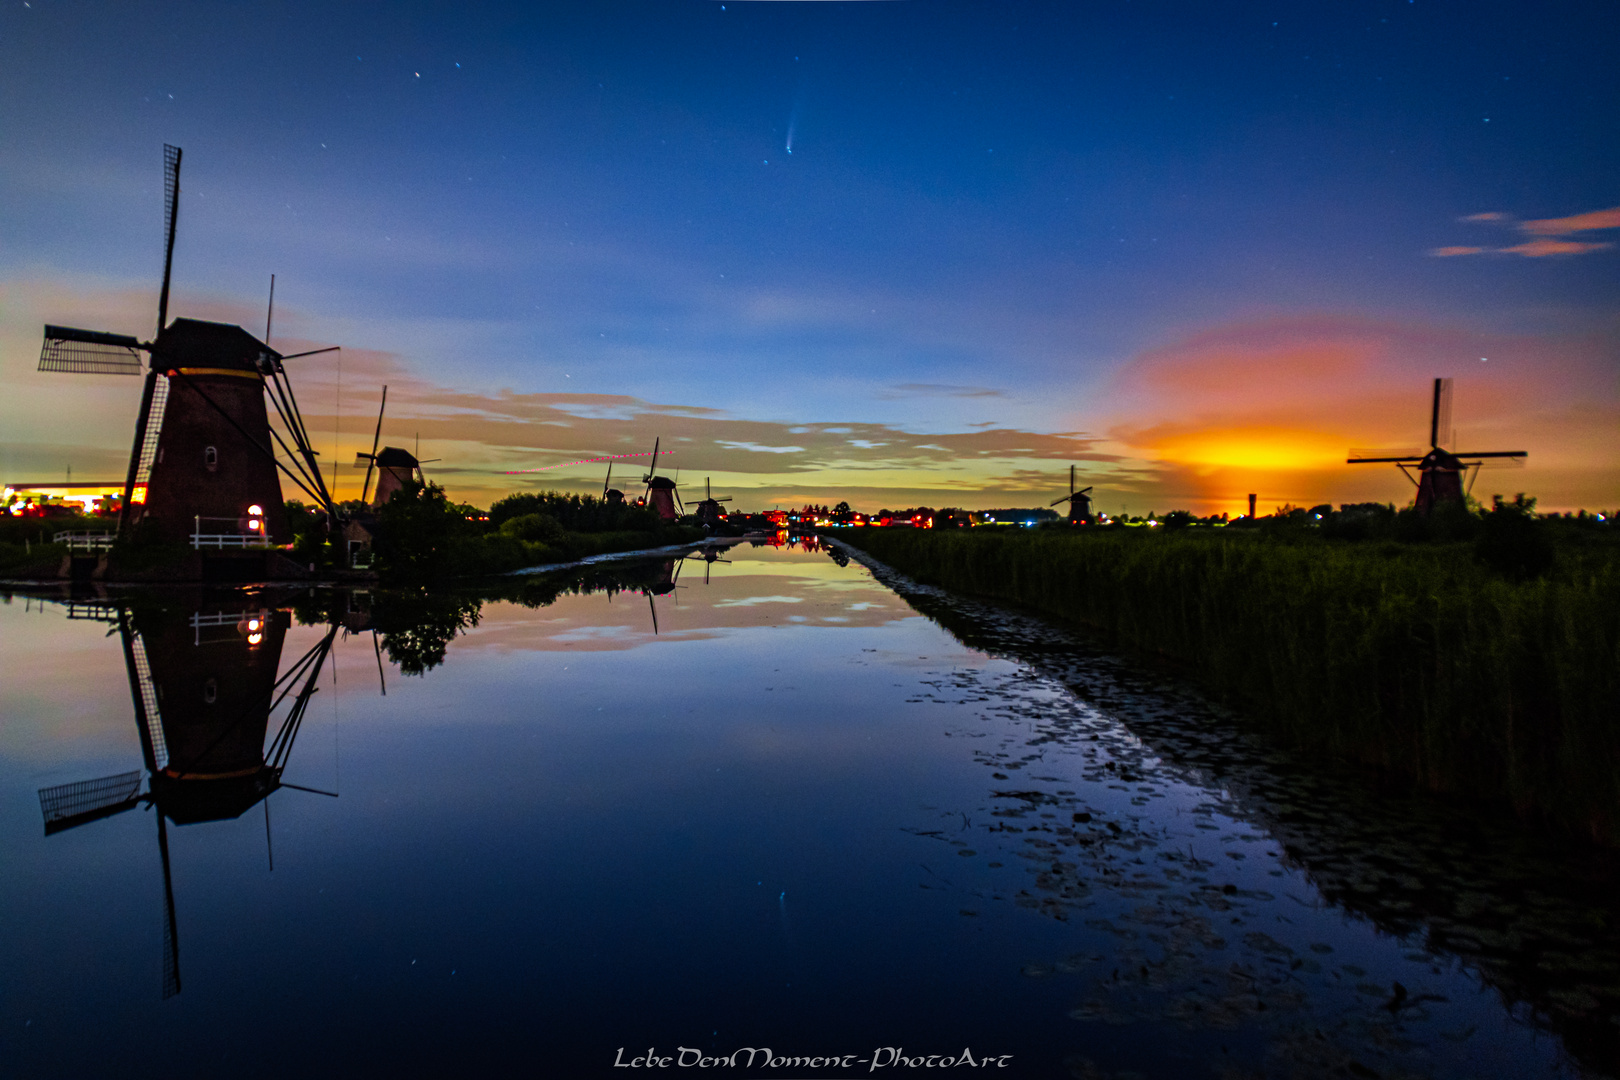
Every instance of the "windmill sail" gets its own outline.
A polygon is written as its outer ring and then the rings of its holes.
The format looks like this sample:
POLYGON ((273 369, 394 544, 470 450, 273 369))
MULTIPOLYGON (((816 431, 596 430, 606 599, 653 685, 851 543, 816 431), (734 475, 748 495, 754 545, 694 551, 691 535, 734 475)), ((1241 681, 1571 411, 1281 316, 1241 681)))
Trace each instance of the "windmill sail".
POLYGON ((139 770, 92 780, 76 782, 39 789, 38 793, 46 835, 51 834, 132 808, 139 803, 143 773, 139 770))
POLYGON ((135 337, 52 325, 45 325, 44 339, 38 367, 38 371, 80 374, 140 375, 143 368, 139 355, 140 343, 135 337))

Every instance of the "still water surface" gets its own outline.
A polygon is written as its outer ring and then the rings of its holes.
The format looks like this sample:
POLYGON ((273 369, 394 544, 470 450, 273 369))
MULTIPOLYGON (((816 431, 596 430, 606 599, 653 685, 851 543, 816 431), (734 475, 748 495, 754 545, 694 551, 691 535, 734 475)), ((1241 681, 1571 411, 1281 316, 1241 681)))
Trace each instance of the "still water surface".
POLYGON ((609 564, 539 580, 496 599, 340 593, 151 593, 75 605, 16 594, 0 611, 0 1071, 9 1076, 635 1075, 821 1076, 936 1073, 905 1064, 935 1055, 995 1064, 943 1070, 1009 1076, 1610 1076, 1617 1016, 1613 875, 1584 856, 1549 853, 1509 826, 1306 769, 1249 741, 1196 696, 1027 616, 945 596, 832 552, 736 547, 714 562, 609 564), (681 1068, 747 1046, 821 1063, 681 1068), (667 1067, 626 1069, 652 1051, 667 1067))

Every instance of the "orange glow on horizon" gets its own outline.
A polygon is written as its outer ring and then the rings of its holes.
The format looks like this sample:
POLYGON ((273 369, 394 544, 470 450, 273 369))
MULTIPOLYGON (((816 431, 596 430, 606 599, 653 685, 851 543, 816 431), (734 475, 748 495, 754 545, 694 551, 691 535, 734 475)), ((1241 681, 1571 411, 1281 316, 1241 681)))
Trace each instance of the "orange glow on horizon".
POLYGON ((1231 468, 1272 471, 1315 470, 1343 464, 1346 454, 1346 441, 1339 436, 1325 432, 1283 428, 1247 427, 1178 432, 1153 442, 1153 449, 1162 460, 1199 469, 1231 468))

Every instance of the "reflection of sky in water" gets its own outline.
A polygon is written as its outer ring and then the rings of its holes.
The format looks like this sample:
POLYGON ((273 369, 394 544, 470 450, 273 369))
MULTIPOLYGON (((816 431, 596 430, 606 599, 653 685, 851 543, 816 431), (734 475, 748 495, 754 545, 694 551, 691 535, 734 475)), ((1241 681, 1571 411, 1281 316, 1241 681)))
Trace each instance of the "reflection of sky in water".
MULTIPOLYGON (((823 556, 733 549, 733 563, 685 567, 677 592, 657 597, 658 636, 640 592, 563 597, 545 609, 495 603, 423 678, 388 677, 382 697, 369 633, 339 638, 285 779, 341 792, 336 800, 283 789, 268 800, 276 869, 268 870, 264 813, 168 830, 186 989, 168 1002, 158 996, 162 891, 152 814, 134 811, 42 838, 35 789, 139 767, 140 753, 118 641, 98 625, 0 607, 0 835, 8 862, 0 893, 0 1055, 31 1075, 172 1075, 236 1062, 247 1075, 444 1073, 520 1060, 535 1074, 606 1075, 617 1046, 867 1054, 876 1046, 1014 1054, 1019 1076, 1079 1074, 1218 1075, 1217 1067, 1399 1071, 1422 1075, 1552 1075, 1556 1042, 1532 1039, 1469 974, 1330 906, 1229 795, 1165 764, 1110 717, 1022 665, 964 647, 853 565, 841 569, 823 556), (1398 981, 1410 1000, 1386 1008, 1398 981)), ((283 661, 309 647, 321 628, 293 627, 283 661)))

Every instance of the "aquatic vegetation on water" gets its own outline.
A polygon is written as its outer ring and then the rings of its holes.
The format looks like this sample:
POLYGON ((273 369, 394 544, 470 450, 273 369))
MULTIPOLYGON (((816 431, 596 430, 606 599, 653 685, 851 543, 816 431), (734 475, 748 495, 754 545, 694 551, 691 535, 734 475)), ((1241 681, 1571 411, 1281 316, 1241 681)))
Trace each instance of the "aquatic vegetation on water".
POLYGON ((1620 825, 1620 586, 1620 555, 1611 544, 1567 543, 1560 547, 1556 571, 1543 579, 1511 580, 1473 559, 1471 547, 1272 538, 1233 531, 1144 535, 1142 531, 1036 532, 868 530, 852 530, 848 540, 923 582, 1024 604, 1101 630, 1111 641, 1182 663, 1210 692, 1236 705, 1262 729, 1285 742, 1379 766, 1391 776, 1434 789, 1511 802, 1524 815, 1611 844, 1620 825))
MULTIPOLYGON (((1027 665, 1019 677, 996 679, 965 669, 937 679, 916 703, 973 704, 986 719, 1022 719, 1028 735, 987 745, 973 755, 991 771, 990 801, 984 808, 941 810, 940 819, 962 825, 912 830, 965 851, 1024 864, 1026 885, 1001 897, 1087 933, 1087 949, 1025 965, 1029 977, 1070 979, 1077 985, 1073 1019, 1112 1026, 1169 1021, 1196 1032, 1262 1032, 1268 1075, 1432 1075, 1437 1048, 1478 1041, 1477 1024, 1456 1015, 1456 973, 1475 972, 1516 1016, 1557 1031, 1583 1071, 1620 1074, 1620 927, 1612 917, 1616 867, 1605 853, 1550 846, 1509 815, 1480 813, 1422 793, 1381 791, 1368 773, 1332 769, 1272 748, 1173 681, 1101 652, 1087 638, 1041 619, 923 585, 867 558, 878 578, 971 646, 1027 665), (1408 967, 1373 974, 1327 941, 1311 939, 1334 906, 1400 941, 1408 967), (1054 776, 1064 755, 1085 761, 1080 775, 1054 776), (1289 884, 1297 872, 1315 889, 1289 884), (1052 693, 1055 681, 1075 696, 1052 693)), ((1111 1075, 1092 1058, 1070 1062, 1079 1077, 1111 1075)))

